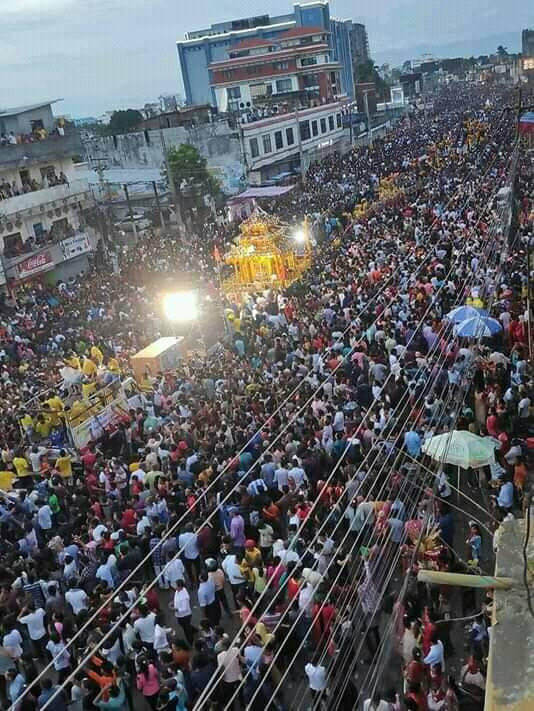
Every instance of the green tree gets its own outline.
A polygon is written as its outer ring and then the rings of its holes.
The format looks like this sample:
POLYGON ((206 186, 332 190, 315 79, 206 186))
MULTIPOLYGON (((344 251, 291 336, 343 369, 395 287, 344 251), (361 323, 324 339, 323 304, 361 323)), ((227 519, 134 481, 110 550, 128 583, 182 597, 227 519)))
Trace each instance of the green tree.
POLYGON ((110 133, 115 134, 126 133, 135 129, 143 119, 142 115, 138 110, 130 109, 125 110, 119 110, 114 112, 111 117, 109 127, 110 133))
POLYGON ((497 48, 497 53, 500 59, 504 59, 503 58, 508 56, 508 53, 507 48, 501 45, 500 44, 497 48))
POLYGON ((211 193, 216 192, 218 188, 218 184, 216 180, 209 172, 207 168, 207 160, 200 153, 196 147, 190 144, 182 144, 178 147, 174 147, 170 148, 167 155, 170 172, 175 185, 180 190, 185 191, 197 188, 203 189, 207 192, 211 193))
POLYGON ((380 76, 376 67, 371 59, 369 59, 356 65, 355 70, 355 81, 358 83, 374 83, 379 96, 385 95, 383 94, 388 91, 388 83, 380 76))
POLYGON ((204 201, 205 196, 215 197, 220 188, 217 179, 208 171, 207 160, 200 153, 196 147, 190 144, 181 144, 180 146, 170 148, 167 153, 167 161, 170 173, 167 179, 173 181, 180 209, 186 212, 191 212, 193 207, 197 208, 201 214, 208 207, 204 201))

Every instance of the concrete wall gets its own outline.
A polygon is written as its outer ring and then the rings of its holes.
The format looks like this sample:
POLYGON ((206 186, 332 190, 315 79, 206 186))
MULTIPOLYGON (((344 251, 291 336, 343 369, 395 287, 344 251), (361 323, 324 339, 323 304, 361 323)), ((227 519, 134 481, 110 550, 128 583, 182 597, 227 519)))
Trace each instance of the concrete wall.
POLYGON ((89 139, 86 144, 87 159, 105 159, 108 168, 138 169, 147 168, 161 169, 164 164, 164 151, 162 138, 167 149, 187 143, 194 145, 208 162, 208 167, 218 179, 223 190, 228 193, 234 193, 243 185, 239 182, 243 172, 240 144, 238 134, 231 129, 226 122, 219 122, 188 129, 181 127, 149 131, 89 139))

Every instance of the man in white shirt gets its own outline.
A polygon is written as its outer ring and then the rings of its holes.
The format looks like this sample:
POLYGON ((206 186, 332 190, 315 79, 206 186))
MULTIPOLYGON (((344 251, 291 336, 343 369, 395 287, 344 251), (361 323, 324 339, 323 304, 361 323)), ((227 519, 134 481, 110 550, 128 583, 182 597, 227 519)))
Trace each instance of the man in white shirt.
POLYGON ((288 485, 288 470, 282 465, 281 467, 275 470, 274 475, 274 481, 279 491, 283 493, 283 487, 288 485))
POLYGON ((175 588, 177 581, 185 579, 185 568, 180 558, 176 556, 166 564, 164 571, 164 575, 166 580, 172 588, 175 588))
POLYGON ((28 629, 28 633, 34 647, 35 656, 43 657, 47 638, 46 628, 44 622, 46 618, 46 614, 44 609, 40 608, 35 609, 34 604, 30 604, 22 610, 17 619, 21 623, 26 625, 28 629))
POLYGON ((88 609, 88 605, 89 599, 85 591, 74 584, 72 584, 69 590, 65 593, 65 600, 70 606, 75 616, 79 615, 83 611, 88 609))
POLYGON ((304 669, 309 681, 310 692, 313 699, 313 708, 319 708, 319 702, 326 688, 326 668, 320 664, 319 660, 315 663, 309 662, 304 669))
POLYGON ((178 546, 182 554, 184 563, 188 574, 192 583, 196 585, 198 580, 198 576, 200 571, 200 553, 198 545, 198 538, 195 532, 192 524, 187 524, 185 532, 179 535, 178 540, 178 546))
POLYGON ((186 638, 190 645, 192 644, 194 639, 194 630, 191 624, 192 613, 190 603, 190 596, 183 579, 176 582, 176 589, 173 602, 176 618, 183 630, 186 638))
POLYGON ((61 683, 70 675, 70 653, 66 648, 64 643, 57 632, 51 634, 50 639, 46 646, 46 648, 52 656, 55 671, 58 673, 58 682, 61 683))
POLYGON ((217 663, 218 669, 222 670, 222 681, 221 685, 222 697, 222 707, 225 708, 236 691, 239 687, 239 691, 236 697, 238 708, 245 708, 242 697, 240 683, 242 679, 241 659, 239 648, 231 645, 230 639, 222 639, 221 642, 223 649, 217 656, 217 663))
POLYGON ((221 566, 230 584, 236 606, 238 604, 237 600, 240 592, 246 582, 246 578, 242 575, 236 554, 227 554, 223 560, 221 566))
POLYGON ((140 639, 144 643, 153 647, 154 640, 155 624, 156 616, 154 612, 150 612, 146 606, 143 605, 138 607, 140 614, 139 618, 134 623, 134 628, 140 639))
POLYGON ((13 660, 19 660, 23 653, 22 641, 23 642, 21 634, 16 627, 13 626, 7 629, 2 639, 2 646, 7 653, 13 660))

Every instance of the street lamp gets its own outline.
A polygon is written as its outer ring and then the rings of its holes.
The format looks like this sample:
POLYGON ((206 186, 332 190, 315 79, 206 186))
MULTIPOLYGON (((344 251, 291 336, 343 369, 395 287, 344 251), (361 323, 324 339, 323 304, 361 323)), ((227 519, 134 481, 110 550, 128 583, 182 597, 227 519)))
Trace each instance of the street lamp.
POLYGON ((193 291, 180 291, 166 294, 163 298, 163 310, 167 319, 172 322, 187 322, 196 320, 199 315, 199 308, 197 294, 193 291))

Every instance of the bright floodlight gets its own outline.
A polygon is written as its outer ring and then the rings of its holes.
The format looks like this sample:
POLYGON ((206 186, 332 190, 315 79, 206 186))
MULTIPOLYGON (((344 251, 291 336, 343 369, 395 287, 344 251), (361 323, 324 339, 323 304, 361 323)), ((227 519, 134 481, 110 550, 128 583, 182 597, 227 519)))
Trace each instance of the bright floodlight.
POLYGON ((192 321, 198 318, 199 312, 196 292, 189 291, 183 291, 166 294, 163 300, 163 309, 166 317, 169 321, 178 322, 192 321))
POLYGON ((293 236, 294 240, 299 243, 303 244, 306 240, 306 234, 304 230, 300 230, 296 232, 295 232, 293 236))

